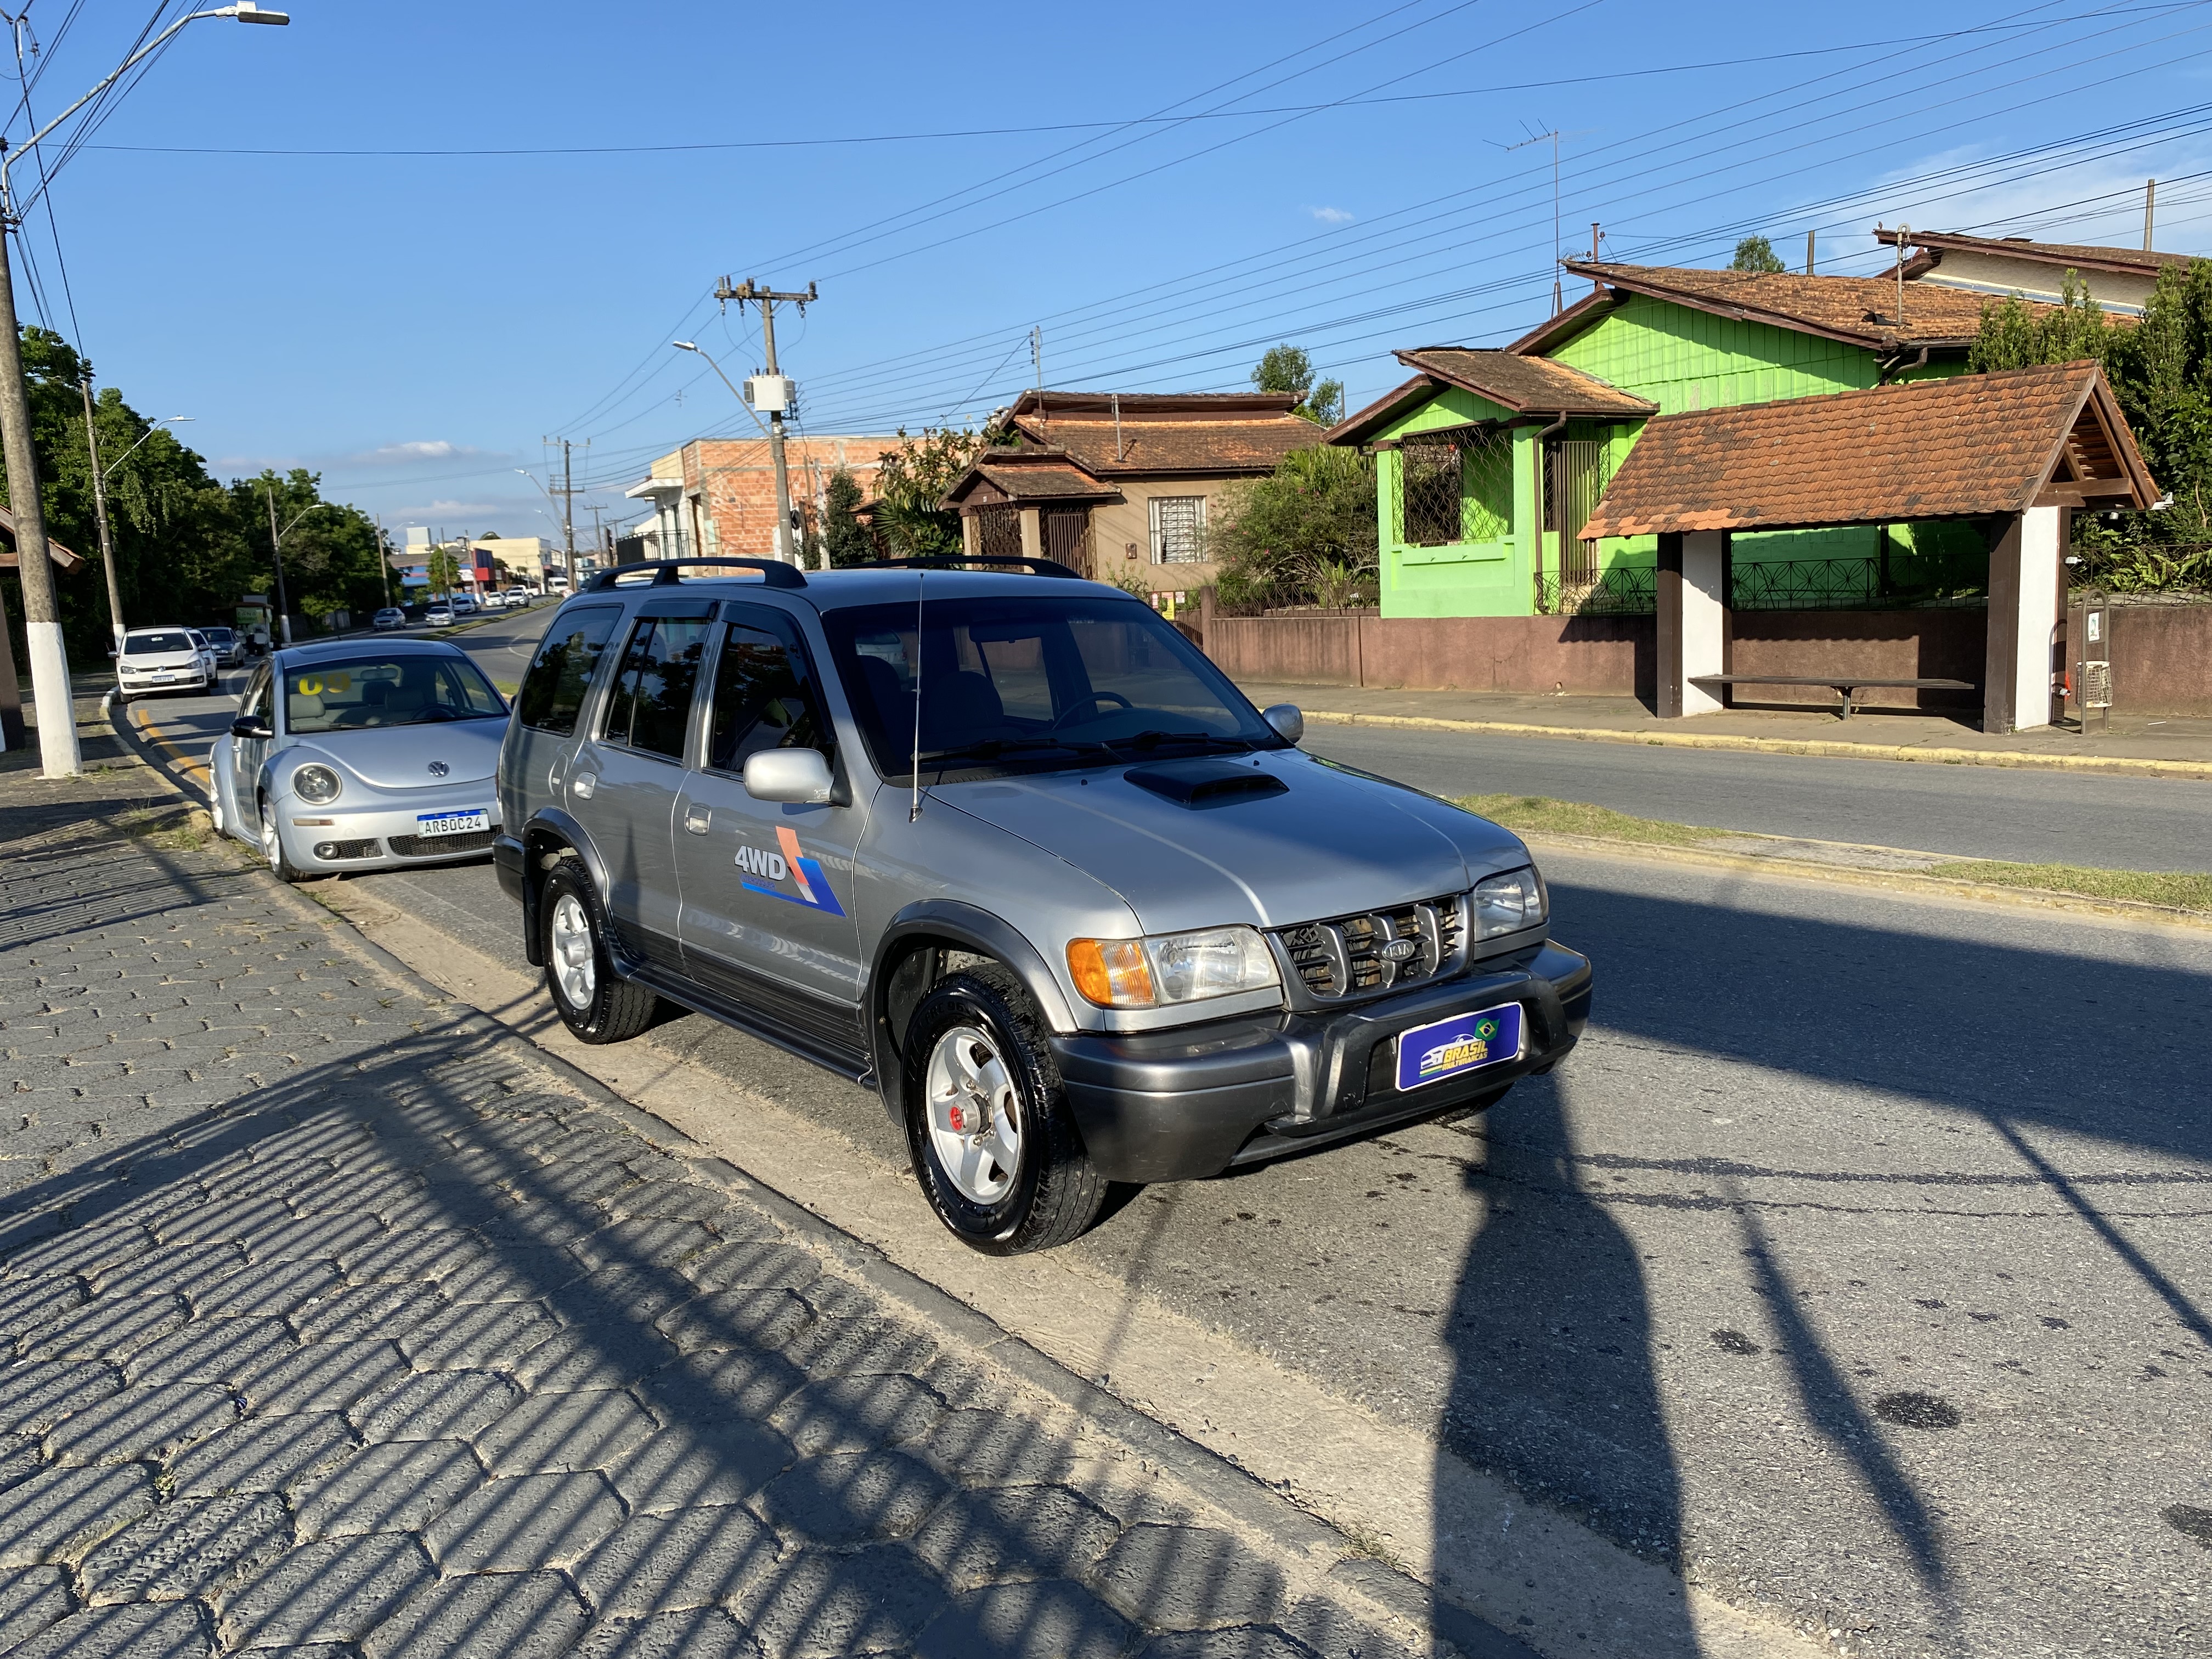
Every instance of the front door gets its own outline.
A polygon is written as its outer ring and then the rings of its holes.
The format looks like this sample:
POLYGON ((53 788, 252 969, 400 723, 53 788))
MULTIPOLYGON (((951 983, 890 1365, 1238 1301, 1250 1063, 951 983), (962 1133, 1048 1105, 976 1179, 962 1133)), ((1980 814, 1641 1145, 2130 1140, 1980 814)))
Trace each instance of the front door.
POLYGON ((712 601, 670 600, 650 603, 632 624, 593 741, 577 755, 568 776, 568 808, 587 831, 606 872, 608 919, 623 945, 649 963, 675 969, 681 963, 678 935, 678 888, 671 840, 675 805, 682 788, 694 697, 710 622, 712 601))
MULTIPOLYGON (((222 739, 234 744, 231 771, 233 798, 229 805, 232 823, 240 827, 249 841, 258 837, 258 775, 267 754, 270 740, 233 736, 222 739)), ((263 727, 272 729, 271 669, 265 663, 256 670, 242 698, 237 719, 252 720, 263 727)))
POLYGON ((683 899, 680 927, 687 972, 695 981, 811 1048, 851 1066, 866 1064, 860 1009, 861 969, 854 904, 853 859, 866 806, 758 802, 745 791, 740 776, 749 755, 776 747, 813 746, 836 769, 836 739, 811 662, 793 619, 772 607, 724 604, 726 627, 715 670, 702 763, 690 772, 677 811, 676 854, 683 899))

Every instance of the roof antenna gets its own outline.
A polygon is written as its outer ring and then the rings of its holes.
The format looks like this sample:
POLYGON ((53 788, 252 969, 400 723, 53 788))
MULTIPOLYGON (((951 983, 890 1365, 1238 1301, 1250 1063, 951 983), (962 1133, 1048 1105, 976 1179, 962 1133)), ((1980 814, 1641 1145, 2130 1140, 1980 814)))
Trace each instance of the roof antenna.
POLYGON ((914 713, 909 823, 917 822, 920 815, 919 773, 921 721, 922 669, 924 649, 922 629, 925 571, 918 571, 914 671, 914 713))
POLYGON ((1895 276, 1897 296, 1896 305, 1897 312, 1896 325, 1901 330, 1905 327, 1905 281, 1903 274, 1905 246, 1911 233, 1909 225, 1901 222, 1896 235, 1896 256, 1895 276))

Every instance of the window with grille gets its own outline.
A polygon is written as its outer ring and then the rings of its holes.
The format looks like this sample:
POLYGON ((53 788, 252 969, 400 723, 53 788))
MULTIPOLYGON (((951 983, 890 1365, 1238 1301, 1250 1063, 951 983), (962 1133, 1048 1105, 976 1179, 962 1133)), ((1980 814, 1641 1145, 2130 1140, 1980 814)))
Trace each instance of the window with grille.
POLYGON ((1400 447, 1401 481, 1401 540, 1407 544, 1424 546, 1445 546, 1462 540, 1462 465, 1464 431, 1444 434, 1408 434, 1400 447))
POLYGON ((1164 563, 1200 562, 1205 556, 1205 496, 1153 497, 1150 503, 1152 555, 1154 562, 1164 563))
POLYGON ((988 557, 1020 557, 1024 554, 1018 508, 1012 506, 986 507, 977 513, 978 552, 988 557))

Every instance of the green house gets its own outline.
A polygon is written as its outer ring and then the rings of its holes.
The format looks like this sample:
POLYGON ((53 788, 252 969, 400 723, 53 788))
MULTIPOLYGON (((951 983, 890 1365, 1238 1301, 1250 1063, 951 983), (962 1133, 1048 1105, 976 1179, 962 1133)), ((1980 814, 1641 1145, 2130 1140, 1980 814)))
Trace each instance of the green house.
MULTIPOLYGON (((1566 261, 1567 270, 1594 283, 1594 292, 1505 349, 1423 348, 1395 353, 1414 376, 1332 430, 1329 441, 1364 447, 1377 457, 1382 613, 1386 617, 1508 617, 1544 613, 1641 614, 1653 608, 1655 538, 1583 540, 1578 532, 1651 416, 1812 396, 1961 374, 1985 303, 1980 295, 1893 279, 1717 271, 1566 261)), ((1986 577, 1986 547, 1970 526, 1903 524, 1738 535, 1733 547, 1735 602, 1747 609, 1911 604, 1978 592, 1986 577)))

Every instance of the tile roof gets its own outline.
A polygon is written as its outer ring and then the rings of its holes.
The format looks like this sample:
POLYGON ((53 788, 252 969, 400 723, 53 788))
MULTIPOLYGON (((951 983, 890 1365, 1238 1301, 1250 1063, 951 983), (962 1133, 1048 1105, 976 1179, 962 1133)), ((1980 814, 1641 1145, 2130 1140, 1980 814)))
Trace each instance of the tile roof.
MULTIPOLYGON (((0 507, 0 536, 4 536, 5 546, 0 549, 0 568, 20 568, 20 561, 15 544, 16 530, 14 516, 6 507, 0 507)), ((82 557, 49 536, 48 547, 50 562, 59 569, 66 571, 84 562, 82 557)))
MULTIPOLYGON (((1929 253, 1955 251, 2031 261, 2079 270, 2154 275, 2167 266, 2186 267, 2195 256, 2130 248, 2043 242, 2028 238, 1996 238, 1952 233, 1905 231, 1905 246, 1929 253)), ((1895 246, 1901 232, 1878 228, 1874 234, 1879 243, 1895 246)), ((1913 261, 1906 264, 1908 283, 1916 274, 1916 264, 1923 270, 1933 268, 1939 260, 1913 261)))
POLYGON ((1578 369, 1547 358, 1521 356, 1504 349, 1430 347, 1396 350, 1395 356, 1420 373, 1328 431, 1325 441, 1334 444, 1358 443, 1445 386, 1459 386, 1517 414, 1525 412, 1633 417, 1654 414, 1657 405, 1578 369))
MULTIPOLYGON (((1985 297, 1970 292, 1910 281, 1904 285, 1904 323, 1898 323, 1899 287, 1892 276, 1860 277, 1638 266, 1562 260, 1567 271, 1629 292, 1674 301, 1737 319, 1753 320, 1883 350, 1970 342, 1978 331, 1985 297)), ((1508 349, 1525 356, 1543 351, 1561 337, 1560 323, 1569 313, 1551 320, 1508 349)))
POLYGON ((1197 412, 1168 411, 1154 414, 1132 409, 1133 399, 1124 398, 1118 436, 1112 414, 1062 410, 1055 398, 1042 420, 1033 414, 1016 414, 1011 422, 1031 441, 1060 450, 1096 477, 1154 474, 1247 475, 1270 472, 1285 455, 1322 441, 1323 428, 1279 407, 1215 417, 1197 412))
POLYGON ((1688 531, 1778 529, 1971 516, 2025 510, 2048 483, 2091 481, 2078 495, 2148 507, 2158 494, 2100 369, 2087 361, 1679 414, 1651 420, 1601 497, 1583 534, 1589 538, 1688 531))
POLYGON ((947 508, 957 507, 975 494, 978 483, 988 485, 986 501, 994 495, 1012 502, 1058 500, 1112 500, 1119 493, 1057 451, 996 449, 987 451, 946 492, 942 503, 947 508))

